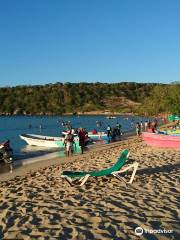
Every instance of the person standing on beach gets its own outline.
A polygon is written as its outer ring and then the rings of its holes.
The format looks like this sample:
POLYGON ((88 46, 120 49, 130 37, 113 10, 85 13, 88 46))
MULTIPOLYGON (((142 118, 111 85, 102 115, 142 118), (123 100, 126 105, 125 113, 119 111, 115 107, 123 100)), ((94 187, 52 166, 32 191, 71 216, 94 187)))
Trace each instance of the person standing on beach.
POLYGON ((155 133, 157 130, 158 123, 156 118, 155 120, 154 118, 154 120, 151 125, 152 132, 155 133))
POLYGON ((117 132, 117 136, 120 136, 121 134, 121 129, 122 127, 120 123, 119 125, 118 121, 116 125, 117 132))
POLYGON ((149 122, 145 121, 144 126, 145 131, 147 131, 148 123, 149 122))
POLYGON ((111 125, 108 125, 106 130, 107 130, 108 143, 110 143, 111 139, 111 136, 112 130, 110 126, 111 125))
POLYGON ((143 124, 142 120, 140 124, 141 128, 141 132, 143 129, 143 124))
POLYGON ((156 132, 158 125, 158 121, 155 117, 154 122, 154 126, 156 132))
POLYGON ((71 130, 71 134, 73 134, 74 136, 75 132, 75 129, 72 128, 71 130))
POLYGON ((81 148, 81 152, 83 155, 85 144, 85 142, 86 134, 83 128, 80 128, 78 135, 79 139, 79 144, 81 148))
POLYGON ((148 132, 151 130, 151 125, 152 125, 150 120, 148 120, 147 128, 148 132))
POLYGON ((73 150, 74 137, 72 133, 70 132, 72 131, 68 131, 68 133, 65 137, 64 142, 67 156, 69 157, 70 153, 72 154, 73 150))
POLYGON ((109 137, 111 133, 111 128, 109 124, 107 127, 107 136, 109 137))
POLYGON ((136 133, 138 137, 141 135, 141 126, 139 122, 137 122, 136 125, 136 133))

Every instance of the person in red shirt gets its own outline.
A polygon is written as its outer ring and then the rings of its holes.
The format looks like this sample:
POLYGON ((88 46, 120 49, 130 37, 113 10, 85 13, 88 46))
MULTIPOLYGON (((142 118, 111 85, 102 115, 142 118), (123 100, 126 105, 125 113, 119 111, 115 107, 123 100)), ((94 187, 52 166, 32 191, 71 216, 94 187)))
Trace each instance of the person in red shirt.
POLYGON ((79 139, 79 144, 81 148, 81 152, 83 155, 85 144, 86 134, 83 128, 80 128, 78 135, 79 139))

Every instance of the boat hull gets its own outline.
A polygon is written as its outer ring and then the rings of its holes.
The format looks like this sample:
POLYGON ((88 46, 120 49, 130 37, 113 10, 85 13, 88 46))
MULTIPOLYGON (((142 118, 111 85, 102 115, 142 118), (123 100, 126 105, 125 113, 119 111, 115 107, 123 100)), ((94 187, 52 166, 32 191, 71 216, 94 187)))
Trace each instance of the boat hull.
POLYGON ((142 134, 142 138, 145 142, 148 145, 156 147, 169 148, 180 148, 180 137, 178 136, 172 136, 161 134, 151 133, 145 132, 143 133, 142 134))
POLYGON ((162 130, 163 133, 167 135, 180 136, 180 129, 175 129, 177 130, 162 130))
MULTIPOLYGON (((64 142, 64 138, 62 137, 54 137, 38 135, 30 134, 22 134, 24 135, 20 135, 20 138, 24 140, 28 145, 35 146, 51 148, 63 148, 65 147, 64 142)), ((75 149, 80 149, 79 143, 79 139, 77 138, 74 139, 74 144, 73 144, 75 149)))

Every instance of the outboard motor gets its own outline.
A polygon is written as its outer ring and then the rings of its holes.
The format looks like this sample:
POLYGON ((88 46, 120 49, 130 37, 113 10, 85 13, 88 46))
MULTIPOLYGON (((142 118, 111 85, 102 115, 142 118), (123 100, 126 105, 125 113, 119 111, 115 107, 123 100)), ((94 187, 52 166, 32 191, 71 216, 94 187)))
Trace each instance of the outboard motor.
POLYGON ((0 144, 0 162, 4 162, 4 163, 9 165, 10 171, 12 174, 13 166, 13 151, 11 147, 10 146, 10 142, 8 139, 7 141, 0 144))

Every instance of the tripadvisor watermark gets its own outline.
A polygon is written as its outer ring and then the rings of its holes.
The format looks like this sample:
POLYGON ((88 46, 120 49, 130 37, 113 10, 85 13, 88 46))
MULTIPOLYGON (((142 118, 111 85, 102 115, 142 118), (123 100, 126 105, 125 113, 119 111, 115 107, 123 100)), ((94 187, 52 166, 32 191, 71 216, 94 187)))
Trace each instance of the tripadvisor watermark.
POLYGON ((159 229, 144 229, 140 227, 136 227, 134 231, 135 231, 135 233, 137 236, 141 236, 143 233, 148 234, 146 233, 153 234, 168 234, 173 233, 173 230, 159 229))

